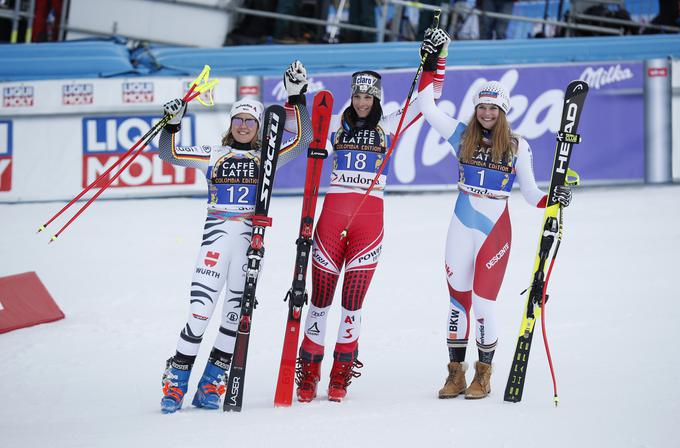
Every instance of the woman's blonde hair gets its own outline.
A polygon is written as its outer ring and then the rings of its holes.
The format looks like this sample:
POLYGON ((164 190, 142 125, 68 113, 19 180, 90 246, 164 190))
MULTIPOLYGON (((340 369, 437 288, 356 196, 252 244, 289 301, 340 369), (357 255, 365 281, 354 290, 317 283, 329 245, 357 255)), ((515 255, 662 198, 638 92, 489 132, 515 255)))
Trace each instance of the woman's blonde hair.
MULTIPOLYGON (((235 140, 232 133, 232 128, 231 123, 229 128, 225 134, 223 134, 221 144, 223 146, 233 146, 235 140)), ((255 150, 259 150, 261 147, 261 141, 259 138, 259 128, 250 144, 251 145, 251 149, 255 150)))
POLYGON ((463 134, 460 153, 459 160, 465 162, 470 160, 478 146, 490 146, 492 150, 492 161, 498 163, 509 162, 517 151, 517 137, 513 134, 506 117, 505 113, 499 110, 499 115, 491 134, 491 141, 485 141, 482 132, 483 127, 476 118, 476 109, 467 124, 467 128, 463 134))

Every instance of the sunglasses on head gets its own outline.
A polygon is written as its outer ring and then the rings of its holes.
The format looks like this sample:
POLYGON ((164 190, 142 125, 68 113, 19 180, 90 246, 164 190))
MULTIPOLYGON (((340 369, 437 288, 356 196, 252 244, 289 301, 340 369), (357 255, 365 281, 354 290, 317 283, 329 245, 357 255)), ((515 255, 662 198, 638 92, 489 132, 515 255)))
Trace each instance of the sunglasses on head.
POLYGON ((254 118, 249 118, 233 117, 231 121, 232 121, 232 125, 239 127, 243 125, 244 124, 249 128, 254 128, 257 124, 257 120, 254 118))

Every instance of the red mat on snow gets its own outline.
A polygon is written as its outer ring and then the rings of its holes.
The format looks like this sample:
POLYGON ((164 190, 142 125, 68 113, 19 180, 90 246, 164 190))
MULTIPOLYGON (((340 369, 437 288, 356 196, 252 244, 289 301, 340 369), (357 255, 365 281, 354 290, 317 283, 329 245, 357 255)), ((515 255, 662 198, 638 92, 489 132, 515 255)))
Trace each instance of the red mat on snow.
POLYGON ((0 334, 17 329, 63 319, 65 316, 53 299, 34 271, 0 278, 0 334))

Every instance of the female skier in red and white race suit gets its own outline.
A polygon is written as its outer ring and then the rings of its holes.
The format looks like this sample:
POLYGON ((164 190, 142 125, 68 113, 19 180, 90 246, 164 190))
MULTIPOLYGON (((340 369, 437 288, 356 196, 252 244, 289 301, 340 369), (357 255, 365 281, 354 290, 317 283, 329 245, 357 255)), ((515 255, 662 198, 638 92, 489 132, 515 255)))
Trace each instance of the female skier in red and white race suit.
MULTIPOLYGON (((386 167, 348 229, 345 239, 339 238, 351 215, 355 211, 384 160, 385 155, 401 117, 402 109, 382 117, 381 98, 381 76, 372 70, 353 73, 351 83, 351 103, 340 116, 333 116, 330 125, 334 157, 330 184, 315 231, 312 255, 312 300, 306 318, 303 341, 300 348, 297 381, 297 396, 299 402, 309 402, 315 398, 323 356, 328 314, 343 264, 345 269, 342 291, 341 318, 333 356, 334 360, 329 383, 328 398, 333 401, 341 401, 352 378, 361 375, 353 369, 363 366, 357 359, 362 305, 381 253, 383 233, 383 192, 388 171, 386 167)), ((402 132, 421 117, 415 99, 409 106, 402 127, 402 132)), ((439 66, 443 76, 445 58, 440 58, 439 66)), ((437 79, 437 85, 441 84, 442 79, 437 79)))
MULTIPOLYGON (((206 328, 218 301, 221 290, 225 290, 222 316, 218 335, 192 403, 194 406, 211 409, 220 408, 220 398, 224 391, 225 371, 229 369, 233 352, 245 278, 246 254, 250 244, 252 225, 260 166, 263 104, 250 99, 243 99, 233 104, 230 114, 231 124, 220 145, 183 147, 175 146, 175 133, 179 131, 181 118, 186 110, 186 104, 179 100, 171 101, 164 106, 165 113, 175 115, 160 135, 160 158, 172 164, 200 169, 205 175, 208 183, 208 207, 201 245, 194 272, 189 295, 190 309, 186 323, 180 334, 175 355, 169 359, 163 379, 162 413, 172 413, 179 409, 188 388, 188 380, 206 328)), ((298 60, 285 70, 284 81, 289 97, 287 105, 285 129, 296 135, 282 144, 279 154, 278 165, 282 166, 302 153, 312 140, 311 124, 304 102, 307 80, 305 68, 298 60)))
MULTIPOLYGON (((459 192, 448 232, 445 253, 445 269, 450 299, 447 327, 447 343, 449 354, 448 375, 445 385, 439 392, 439 398, 453 398, 464 392, 466 398, 484 398, 490 391, 491 365, 497 342, 495 304, 504 276, 511 247, 511 228, 507 201, 514 182, 518 181, 522 195, 529 204, 542 208, 546 207, 547 196, 537 187, 534 176, 531 150, 526 140, 512 132, 506 118, 510 105, 508 93, 503 85, 495 81, 487 82, 480 86, 473 99, 475 110, 467 125, 451 117, 437 107, 434 101, 433 83, 434 71, 425 70, 421 79, 419 99, 421 110, 426 120, 453 147, 459 163, 459 192), (475 365, 474 381, 467 387, 465 376, 467 365, 464 361, 470 328, 470 313, 472 307, 476 321, 476 339, 479 360, 475 365)), ((556 196, 563 206, 567 206, 572 198, 569 187, 557 187, 556 196)), ((433 59, 435 51, 424 44, 420 50, 433 59)))

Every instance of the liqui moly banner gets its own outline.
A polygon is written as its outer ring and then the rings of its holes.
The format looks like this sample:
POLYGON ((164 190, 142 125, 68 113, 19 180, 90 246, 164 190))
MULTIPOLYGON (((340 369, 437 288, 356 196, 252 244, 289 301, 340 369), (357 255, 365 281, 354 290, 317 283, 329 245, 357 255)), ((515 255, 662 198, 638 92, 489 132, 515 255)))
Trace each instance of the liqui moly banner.
MULTIPOLYGON (((182 97, 192 83, 192 79, 164 77, 162 78, 133 78, 37 80, 33 81, 0 83, 2 98, 0 105, 0 117, 8 117, 47 115, 51 116, 76 113, 122 113, 158 111, 163 103, 173 98, 182 97)), ((219 84, 211 93, 216 105, 228 106, 236 100, 236 78, 218 77, 219 84)), ((201 95, 204 100, 209 99, 209 93, 205 92, 201 95)))
MULTIPOLYGON (((571 165, 580 175, 584 183, 612 182, 640 180, 644 177, 643 67, 641 63, 606 63, 511 67, 473 68, 448 68, 443 93, 437 105, 448 114, 466 123, 473 113, 472 98, 478 86, 489 80, 499 80, 510 91, 511 103, 508 119, 514 131, 528 140, 533 152, 536 178, 540 182, 547 182, 554 155, 556 134, 561 116, 565 86, 571 81, 577 79, 589 82, 590 90, 581 119, 578 132, 582 137, 582 142, 575 147, 571 165)), ((392 158, 388 179, 388 189, 427 189, 439 186, 455 184, 458 176, 457 163, 449 143, 442 140, 437 132, 421 119, 401 136, 392 158)), ((390 113, 403 105, 414 75, 414 71, 382 71, 383 107, 384 113, 390 113)), ((335 114, 341 113, 350 103, 350 73, 337 75, 311 76, 309 94, 326 88, 334 93, 335 114)), ((304 158, 300 158, 281 169, 277 176, 277 188, 298 190, 303 188, 304 158)), ((264 80, 264 100, 268 103, 285 101, 286 93, 279 77, 264 80)), ((331 163, 325 163, 323 181, 327 185, 331 163)))
POLYGON ((10 191, 12 186, 12 122, 7 120, 0 120, 0 191, 10 191))
MULTIPOLYGON (((146 116, 133 116, 85 117, 82 124, 83 142, 82 187, 88 185, 118 161, 129 149, 133 147, 139 138, 146 134, 159 119, 156 114, 146 116)), ((196 170, 165 163, 158 156, 158 137, 155 137, 150 143, 126 170, 112 183, 110 187, 129 187, 175 185, 193 185, 196 180, 196 170)), ((177 145, 194 146, 194 116, 188 115, 183 118, 181 131, 176 137, 177 145)), ((118 167, 113 169, 109 178, 118 171, 118 167)))

